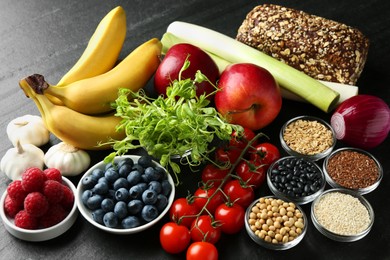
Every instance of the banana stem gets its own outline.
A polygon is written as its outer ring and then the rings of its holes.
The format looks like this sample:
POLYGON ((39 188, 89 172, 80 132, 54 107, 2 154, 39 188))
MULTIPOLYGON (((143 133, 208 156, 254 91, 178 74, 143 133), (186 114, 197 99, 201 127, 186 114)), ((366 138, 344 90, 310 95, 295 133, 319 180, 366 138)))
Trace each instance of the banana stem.
POLYGON ((45 81, 44 76, 43 76, 39 74, 34 74, 29 76, 24 79, 29 86, 31 88, 38 94, 43 94, 45 89, 46 90, 49 86, 49 84, 45 81))

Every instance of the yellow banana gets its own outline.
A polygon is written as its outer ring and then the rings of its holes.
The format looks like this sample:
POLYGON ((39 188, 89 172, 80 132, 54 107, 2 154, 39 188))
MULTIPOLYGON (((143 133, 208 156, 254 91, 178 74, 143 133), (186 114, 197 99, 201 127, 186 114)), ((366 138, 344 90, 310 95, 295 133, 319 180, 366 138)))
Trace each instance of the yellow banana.
POLYGON ((156 37, 136 47, 127 57, 111 70, 103 74, 86 79, 80 80, 63 87, 51 85, 43 80, 37 80, 37 74, 25 78, 36 93, 44 93, 44 95, 49 95, 59 99, 63 104, 69 108, 84 114, 89 114, 91 115, 105 113, 112 110, 111 104, 118 96, 118 92, 119 88, 127 88, 136 91, 145 86, 157 69, 160 59, 162 44, 156 37))
POLYGON ((99 116, 86 115, 75 111, 64 106, 54 104, 44 95, 35 93, 26 80, 22 79, 19 83, 27 97, 32 98, 39 110, 47 128, 53 134, 60 140, 73 146, 85 150, 102 150, 111 148, 109 144, 99 145, 101 143, 106 143, 112 139, 119 140, 123 139, 125 135, 124 131, 116 131, 116 127, 122 118, 110 114, 99 116))
POLYGON ((126 15, 124 10, 120 5, 110 11, 99 23, 86 48, 83 53, 75 64, 61 79, 57 85, 67 85, 79 80, 96 76, 106 72, 113 68, 121 51, 126 35, 126 15))

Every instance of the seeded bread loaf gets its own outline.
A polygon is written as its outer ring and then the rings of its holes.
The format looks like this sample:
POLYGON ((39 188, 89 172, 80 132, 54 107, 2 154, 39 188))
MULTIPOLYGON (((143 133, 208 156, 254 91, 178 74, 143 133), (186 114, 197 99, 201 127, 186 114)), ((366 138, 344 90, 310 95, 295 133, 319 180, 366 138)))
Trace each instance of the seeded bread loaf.
POLYGON ((355 85, 363 69, 367 56, 369 45, 369 39, 358 30, 344 24, 300 11, 276 5, 267 4, 257 6, 249 12, 239 29, 236 38, 237 40, 255 48, 282 61, 316 79, 352 85, 355 85))

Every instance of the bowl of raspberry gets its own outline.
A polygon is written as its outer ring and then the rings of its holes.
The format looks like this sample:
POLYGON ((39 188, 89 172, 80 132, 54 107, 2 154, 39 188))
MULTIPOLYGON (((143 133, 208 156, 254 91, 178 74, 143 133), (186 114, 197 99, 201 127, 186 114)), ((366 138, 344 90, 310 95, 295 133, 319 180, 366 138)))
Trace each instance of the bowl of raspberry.
POLYGON ((104 231, 115 234, 131 234, 139 232, 149 228, 158 222, 168 211, 173 202, 175 193, 175 187, 174 182, 170 174, 159 164, 147 155, 140 156, 134 155, 116 156, 112 162, 106 163, 103 161, 98 163, 89 169, 82 177, 77 186, 76 200, 79 211, 87 221, 96 227, 104 231))
POLYGON ((37 242, 49 240, 59 236, 66 232, 74 223, 78 215, 77 205, 75 201, 75 197, 76 189, 72 182, 61 174, 57 169, 53 168, 42 170, 38 168, 29 168, 22 174, 22 178, 11 182, 2 196, 0 202, 0 216, 7 231, 12 235, 22 240, 37 242))

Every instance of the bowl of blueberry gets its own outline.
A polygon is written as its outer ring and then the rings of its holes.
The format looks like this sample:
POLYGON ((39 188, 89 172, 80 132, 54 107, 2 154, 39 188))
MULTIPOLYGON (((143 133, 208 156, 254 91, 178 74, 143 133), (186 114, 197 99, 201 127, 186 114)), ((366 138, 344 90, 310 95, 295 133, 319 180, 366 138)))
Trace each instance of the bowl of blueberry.
POLYGON ((298 204, 305 204, 312 201, 321 194, 325 187, 326 183, 324 174, 320 167, 313 161, 305 158, 293 156, 286 156, 288 157, 283 157, 273 163, 269 168, 267 172, 267 183, 271 191, 275 196, 289 200, 290 200, 298 204))
POLYGON ((77 186, 76 202, 80 212, 87 221, 98 228, 111 233, 120 234, 130 234, 140 232, 156 224, 168 211, 174 199, 175 193, 175 187, 173 179, 165 169, 148 155, 139 156, 135 155, 125 155, 123 156, 117 156, 112 163, 99 162, 88 170, 82 177, 77 186))

